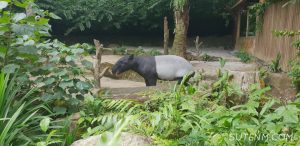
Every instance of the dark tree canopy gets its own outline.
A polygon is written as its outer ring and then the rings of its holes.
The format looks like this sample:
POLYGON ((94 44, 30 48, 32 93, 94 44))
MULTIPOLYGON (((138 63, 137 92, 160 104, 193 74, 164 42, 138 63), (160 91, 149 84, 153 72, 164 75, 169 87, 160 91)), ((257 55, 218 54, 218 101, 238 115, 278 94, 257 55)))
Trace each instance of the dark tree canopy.
MULTIPOLYGON (((173 4, 171 0, 55 0, 57 1, 49 0, 40 0, 39 4, 42 8, 47 9, 62 17, 65 22, 56 22, 69 29, 65 33, 79 30, 83 31, 92 28, 92 30, 98 30, 102 31, 109 30, 110 32, 125 28, 134 29, 132 30, 138 29, 144 31, 154 30, 162 31, 162 21, 164 16, 168 16, 169 19, 173 19, 172 8, 173 4)), ((227 8, 234 4, 235 0, 190 0, 191 6, 191 21, 196 23, 191 23, 191 27, 195 25, 204 24, 203 21, 208 20, 212 23, 206 25, 211 26, 215 24, 224 25, 219 22, 228 14, 227 8)), ((177 0, 180 4, 181 0, 177 0)), ((170 21, 172 26, 172 21, 170 21)))

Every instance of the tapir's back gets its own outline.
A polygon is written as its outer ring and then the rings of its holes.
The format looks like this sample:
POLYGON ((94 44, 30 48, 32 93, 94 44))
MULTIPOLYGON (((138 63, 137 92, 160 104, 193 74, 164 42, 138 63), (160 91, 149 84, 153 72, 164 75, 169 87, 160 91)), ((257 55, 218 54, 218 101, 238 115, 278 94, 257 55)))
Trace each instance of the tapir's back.
POLYGON ((165 80, 173 80, 184 76, 184 75, 193 71, 193 67, 190 62, 181 57, 173 55, 163 55, 159 56, 155 56, 156 67, 156 71, 159 78, 165 80))

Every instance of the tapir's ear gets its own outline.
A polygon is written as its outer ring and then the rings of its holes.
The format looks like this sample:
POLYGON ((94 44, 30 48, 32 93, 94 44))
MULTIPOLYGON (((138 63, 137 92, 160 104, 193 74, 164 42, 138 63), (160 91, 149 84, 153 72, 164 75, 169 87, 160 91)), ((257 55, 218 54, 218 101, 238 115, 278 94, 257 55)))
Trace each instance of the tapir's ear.
POLYGON ((131 61, 134 57, 134 55, 132 54, 131 55, 130 53, 129 58, 131 61))

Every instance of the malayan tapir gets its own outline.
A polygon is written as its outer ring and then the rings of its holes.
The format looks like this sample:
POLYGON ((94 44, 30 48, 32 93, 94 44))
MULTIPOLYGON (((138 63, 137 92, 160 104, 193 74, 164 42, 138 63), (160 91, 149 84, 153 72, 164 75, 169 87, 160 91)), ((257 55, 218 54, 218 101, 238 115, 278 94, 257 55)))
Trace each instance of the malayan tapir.
POLYGON ((132 70, 136 72, 140 75, 145 79, 146 86, 156 86, 157 81, 158 79, 163 80, 167 80, 171 81, 174 80, 178 80, 179 85, 183 79, 184 75, 185 75, 189 74, 184 84, 187 85, 188 80, 192 77, 193 77, 195 73, 193 69, 193 67, 190 62, 181 57, 173 55, 163 55, 159 56, 143 57, 139 57, 132 55, 126 55, 117 61, 117 62, 112 68, 112 73, 115 74, 119 74, 124 72, 128 70, 132 70))

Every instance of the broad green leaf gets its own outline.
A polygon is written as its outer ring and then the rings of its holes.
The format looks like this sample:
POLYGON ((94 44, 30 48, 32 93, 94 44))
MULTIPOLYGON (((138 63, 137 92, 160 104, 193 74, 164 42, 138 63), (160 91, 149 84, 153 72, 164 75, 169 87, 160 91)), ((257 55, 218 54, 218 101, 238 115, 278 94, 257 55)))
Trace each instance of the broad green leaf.
POLYGON ((34 40, 29 40, 25 42, 24 45, 27 46, 32 46, 36 43, 35 42, 34 40))
POLYGON ((41 98, 41 100, 46 101, 50 101, 54 99, 55 99, 55 95, 54 97, 53 95, 48 93, 44 93, 41 98))
POLYGON ((264 115, 264 113, 274 105, 276 101, 274 99, 269 101, 264 105, 264 106, 261 111, 260 114, 260 115, 264 115))
POLYGON ((71 52, 75 54, 80 54, 84 52, 84 50, 82 49, 71 49, 71 52))
POLYGON ((55 75, 60 76, 60 77, 65 75, 69 72, 65 69, 64 69, 56 73, 55 74, 55 75))
POLYGON ((33 26, 26 24, 12 24, 12 31, 17 34, 20 35, 27 35, 31 36, 34 35, 34 30, 35 30, 34 26, 33 26))
POLYGON ((87 90, 91 88, 91 84, 90 84, 86 82, 81 81, 76 83, 76 87, 81 90, 87 90))
POLYGON ((49 85, 55 82, 55 79, 50 77, 51 78, 48 78, 44 81, 45 85, 49 85))
POLYGON ((51 12, 50 11, 49 16, 54 19, 61 20, 61 18, 55 14, 51 12))
POLYGON ((14 23, 15 22, 18 22, 23 19, 26 18, 26 14, 24 13, 16 13, 13 18, 14 23))
POLYGON ((41 119, 40 126, 41 130, 44 132, 46 132, 48 130, 50 123, 50 118, 49 117, 45 117, 42 121, 41 119))
POLYGON ((33 41, 28 41, 30 42, 26 44, 25 42, 24 46, 17 47, 17 49, 20 53, 29 54, 37 54, 38 50, 39 49, 32 45, 29 45, 33 43, 34 45, 34 41, 32 42, 33 41))
POLYGON ((75 57, 73 56, 67 56, 65 59, 66 62, 70 62, 75 60, 75 57))
POLYGON ((286 123, 297 123, 299 122, 299 118, 298 118, 300 110, 296 105, 289 105, 285 106, 282 106, 275 110, 276 113, 282 117, 283 117, 283 122, 286 123))
POLYGON ((37 146, 47 146, 46 142, 39 142, 38 141, 37 146))
POLYGON ((53 110, 55 113, 60 114, 65 114, 67 110, 65 107, 54 107, 53 110))
POLYGON ((0 9, 3 9, 7 7, 8 6, 8 2, 4 1, 0 1, 0 9))
POLYGON ((93 63, 89 61, 85 60, 84 60, 80 62, 82 63, 81 64, 87 68, 89 69, 93 69, 93 63))
POLYGON ((63 88, 61 89, 66 89, 68 87, 73 87, 74 85, 73 81, 64 81, 66 82, 61 82, 59 85, 59 87, 63 88))
POLYGON ((18 68, 19 70, 20 66, 19 65, 13 64, 9 64, 10 65, 6 65, 4 68, 4 72, 7 73, 15 73, 18 68))
POLYGON ((5 54, 7 50, 7 48, 1 47, 0 48, 0 54, 5 54))

